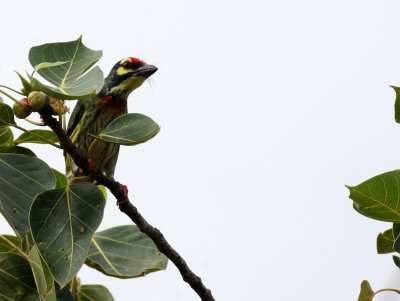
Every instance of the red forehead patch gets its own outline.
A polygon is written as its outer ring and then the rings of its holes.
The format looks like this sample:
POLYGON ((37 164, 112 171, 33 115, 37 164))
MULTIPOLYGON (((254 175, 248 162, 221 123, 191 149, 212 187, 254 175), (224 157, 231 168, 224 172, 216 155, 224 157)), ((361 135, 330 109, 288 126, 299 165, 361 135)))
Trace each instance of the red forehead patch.
POLYGON ((146 63, 142 60, 134 57, 129 57, 129 59, 130 59, 132 63, 146 63))

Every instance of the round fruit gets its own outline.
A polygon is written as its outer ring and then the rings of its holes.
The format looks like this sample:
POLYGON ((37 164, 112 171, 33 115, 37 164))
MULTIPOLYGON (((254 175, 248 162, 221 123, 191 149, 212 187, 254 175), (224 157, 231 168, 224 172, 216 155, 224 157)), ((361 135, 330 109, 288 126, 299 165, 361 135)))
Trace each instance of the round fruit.
POLYGON ((27 100, 26 98, 22 98, 18 103, 14 103, 13 107, 13 111, 16 117, 22 119, 28 117, 32 112, 32 111, 27 102, 27 100))
POLYGON ((32 111, 36 112, 43 108, 45 106, 46 102, 46 96, 43 92, 37 91, 31 91, 33 92, 29 93, 27 100, 29 106, 31 107, 32 111))

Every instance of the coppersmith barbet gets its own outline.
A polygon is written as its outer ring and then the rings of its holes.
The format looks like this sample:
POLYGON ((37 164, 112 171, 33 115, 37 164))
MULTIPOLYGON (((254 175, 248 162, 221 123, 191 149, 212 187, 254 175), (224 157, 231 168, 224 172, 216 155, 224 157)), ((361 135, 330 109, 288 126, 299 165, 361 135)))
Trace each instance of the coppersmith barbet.
MULTIPOLYGON (((67 133, 71 140, 76 146, 80 154, 86 157, 93 166, 103 172, 106 176, 113 177, 119 153, 119 145, 95 139, 92 135, 97 135, 113 120, 122 115, 127 113, 127 100, 130 93, 137 88, 141 86, 144 81, 157 71, 157 67, 146 63, 139 59, 132 57, 128 57, 120 61, 114 65, 109 74, 105 79, 104 84, 101 90, 97 95, 84 99, 78 101, 72 113, 68 123, 67 133)), ((67 153, 66 158, 66 174, 69 179, 77 177, 83 176, 82 172, 75 164, 71 157, 67 153)))

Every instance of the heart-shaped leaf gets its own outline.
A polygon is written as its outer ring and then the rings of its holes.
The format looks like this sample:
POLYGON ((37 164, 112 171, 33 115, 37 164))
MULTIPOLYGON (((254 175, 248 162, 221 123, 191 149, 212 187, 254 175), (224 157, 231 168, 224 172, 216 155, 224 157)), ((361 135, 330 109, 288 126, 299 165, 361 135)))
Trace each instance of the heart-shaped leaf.
POLYGON ((126 114, 119 117, 112 121, 96 138, 104 141, 124 145, 135 145, 140 143, 144 143, 153 137, 159 132, 160 128, 158 124, 150 118, 144 115, 136 113, 132 113, 130 114, 126 114))
POLYGON ((44 260, 47 264, 56 281, 63 287, 76 275, 84 262, 87 255, 93 234, 102 220, 105 202, 102 193, 95 185, 88 183, 76 183, 63 188, 45 191, 36 197, 31 207, 30 216, 30 224, 33 237, 44 260))
POLYGON ((11 107, 6 104, 2 102, 0 102, 0 128, 3 127, 7 127, 11 125, 15 125, 14 115, 11 107))
POLYGON ((88 256, 85 263, 89 266, 98 270, 107 275, 120 278, 130 278, 142 276, 148 273, 165 269, 167 265, 167 258, 163 254, 159 252, 152 240, 138 229, 136 225, 126 225, 112 228, 99 232, 95 233, 92 239, 88 256))
POLYGON ((19 154, 33 157, 37 157, 36 156, 30 149, 24 147, 16 146, 0 146, 0 153, 6 153, 19 154))
POLYGON ((103 84, 104 76, 100 68, 96 67, 87 72, 102 56, 102 51, 95 51, 88 48, 82 43, 82 36, 76 40, 68 42, 52 43, 32 47, 29 52, 29 60, 31 64, 43 78, 55 86, 55 87, 46 86, 30 75, 31 84, 35 90, 40 90, 49 95, 62 99, 78 99, 86 97, 101 89, 103 84))
POLYGON ((7 220, 18 234, 22 236, 29 230, 29 223, 28 218, 31 205, 36 195, 46 190, 54 188, 55 184, 55 178, 52 171, 46 163, 35 157, 29 157, 24 155, 14 154, 0 154, 0 200, 3 214, 7 220))
POLYGON ((46 144, 50 142, 53 143, 58 143, 59 141, 58 137, 57 136, 54 132, 49 130, 45 130, 35 129, 36 130, 27 131, 22 133, 14 142, 17 145, 23 143, 27 143, 46 144))
POLYGON ((348 187, 350 191, 350 198, 354 201, 353 205, 356 211, 368 217, 379 220, 390 222, 400 222, 400 170, 395 170, 374 177, 354 187, 348 187))
POLYGON ((364 280, 361 284, 360 293, 358 299, 358 301, 372 301, 372 300, 374 296, 374 292, 371 287, 368 281, 366 280, 364 280))
POLYGON ((40 257, 39 252, 35 244, 30 250, 28 259, 32 270, 36 285, 38 293, 44 300, 49 301, 56 301, 56 295, 55 291, 54 280, 47 266, 40 257))
POLYGON ((28 261, 20 255, 8 252, 0 253, 0 300, 15 301, 27 300, 32 301, 41 301, 36 289, 36 287, 31 268, 28 261))
POLYGON ((4 128, 0 128, 0 146, 5 146, 11 143, 12 143, 14 136, 13 138, 13 133, 10 128, 6 127, 2 127, 4 128))
POLYGON ((83 285, 82 284, 80 292, 79 290, 78 300, 81 301, 94 301, 92 300, 101 301, 114 301, 114 299, 108 289, 101 285, 83 285))
POLYGON ((52 96, 58 99, 66 100, 87 98, 88 97, 95 94, 100 90, 103 84, 104 80, 104 75, 100 68, 96 66, 67 87, 61 88, 57 88, 46 85, 42 83, 37 79, 32 76, 28 75, 30 81, 31 89, 37 91, 41 91, 47 95, 52 96))

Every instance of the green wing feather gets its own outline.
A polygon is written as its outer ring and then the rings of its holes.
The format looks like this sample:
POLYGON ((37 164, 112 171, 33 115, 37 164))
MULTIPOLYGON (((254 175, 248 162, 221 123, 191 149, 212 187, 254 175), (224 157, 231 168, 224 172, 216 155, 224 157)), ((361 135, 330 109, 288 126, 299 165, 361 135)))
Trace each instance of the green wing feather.
POLYGON ((85 106, 84 101, 86 100, 81 99, 80 101, 79 99, 69 119, 67 130, 67 134, 69 138, 81 119, 83 115, 85 110, 85 106))

